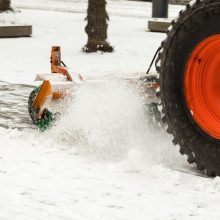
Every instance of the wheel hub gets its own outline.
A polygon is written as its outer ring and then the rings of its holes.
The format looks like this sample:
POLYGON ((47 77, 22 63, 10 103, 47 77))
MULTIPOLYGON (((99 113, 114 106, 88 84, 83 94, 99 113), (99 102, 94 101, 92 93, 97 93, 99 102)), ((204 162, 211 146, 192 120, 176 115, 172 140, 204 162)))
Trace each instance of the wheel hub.
POLYGON ((197 45, 191 54, 187 62, 185 73, 184 84, 184 93, 186 101, 187 106, 192 116, 195 121, 203 131, 212 137, 216 139, 220 140, 220 34, 211 36, 205 39, 197 45))

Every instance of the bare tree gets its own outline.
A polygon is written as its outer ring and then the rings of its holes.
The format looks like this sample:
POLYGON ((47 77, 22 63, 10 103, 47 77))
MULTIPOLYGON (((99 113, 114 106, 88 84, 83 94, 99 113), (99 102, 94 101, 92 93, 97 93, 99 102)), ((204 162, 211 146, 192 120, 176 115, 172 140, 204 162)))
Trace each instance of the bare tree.
POLYGON ((108 15, 106 11, 106 1, 104 0, 89 0, 88 3, 88 7, 87 14, 88 12, 87 18, 88 22, 86 27, 85 30, 88 36, 88 40, 86 45, 84 46, 83 51, 88 52, 95 52, 100 51, 107 52, 111 52, 113 51, 113 47, 107 42, 107 30, 108 26, 107 22, 108 18, 108 15))
POLYGON ((2 11, 13 10, 11 8, 11 4, 10 0, 0 0, 0 12, 2 11))

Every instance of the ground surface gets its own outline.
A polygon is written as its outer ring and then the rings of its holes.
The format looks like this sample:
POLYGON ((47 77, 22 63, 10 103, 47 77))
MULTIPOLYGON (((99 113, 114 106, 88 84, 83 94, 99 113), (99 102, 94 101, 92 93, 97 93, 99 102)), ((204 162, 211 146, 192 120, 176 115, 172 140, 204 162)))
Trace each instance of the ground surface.
MULTIPOLYGON (((79 1, 50 0, 30 1, 13 0, 13 4, 20 8, 21 13, 15 16, 5 15, 1 20, 24 23, 31 23, 34 27, 33 38, 6 39, 0 39, 0 70, 0 172, 0 219, 8 220, 27 219, 98 220, 161 219, 165 220, 184 219, 219 219, 220 189, 220 182, 219 178, 212 179, 206 178, 186 163, 186 158, 180 156, 177 148, 172 146, 170 137, 148 124, 149 118, 144 109, 144 102, 138 91, 123 83, 122 77, 142 75, 147 68, 155 51, 165 36, 164 34, 146 32, 147 19, 150 15, 150 3, 119 1, 109 1, 108 7, 111 20, 109 26, 109 40, 115 48, 114 54, 85 54, 80 51, 86 41, 86 36, 84 32, 86 1, 79 1), (45 133, 38 132, 31 123, 27 111, 27 99, 32 87, 36 73, 49 72, 49 63, 50 49, 51 45, 61 45, 63 50, 63 59, 71 66, 74 71, 82 73, 86 79, 101 79, 103 81, 83 84, 77 91, 74 100, 54 128, 45 133)), ((171 10, 171 16, 175 15, 181 7, 173 6, 171 10)))

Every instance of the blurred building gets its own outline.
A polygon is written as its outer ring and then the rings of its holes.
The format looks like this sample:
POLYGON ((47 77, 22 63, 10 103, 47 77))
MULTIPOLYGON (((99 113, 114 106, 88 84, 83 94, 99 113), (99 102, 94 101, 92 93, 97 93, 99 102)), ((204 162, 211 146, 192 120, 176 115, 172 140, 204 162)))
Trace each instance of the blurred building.
MULTIPOLYGON (((183 4, 181 5, 189 3, 191 0, 169 0, 170 4, 183 4)), ((145 1, 152 2, 152 0, 142 0, 140 1, 145 1)))
POLYGON ((172 4, 186 4, 190 2, 192 0, 170 0, 168 1, 172 4))

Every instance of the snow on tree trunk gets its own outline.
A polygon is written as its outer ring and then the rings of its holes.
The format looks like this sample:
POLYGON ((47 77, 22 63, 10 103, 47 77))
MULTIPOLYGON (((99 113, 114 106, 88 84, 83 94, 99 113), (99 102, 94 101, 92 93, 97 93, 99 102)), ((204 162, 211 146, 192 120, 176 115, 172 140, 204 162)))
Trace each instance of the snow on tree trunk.
POLYGON ((88 14, 87 18, 88 22, 86 27, 85 30, 88 36, 88 41, 86 45, 84 46, 83 51, 88 52, 95 52, 100 51, 107 52, 111 52, 113 51, 113 47, 107 42, 107 30, 108 26, 107 22, 108 18, 108 15, 106 11, 106 1, 104 0, 89 0, 88 5, 88 14))
POLYGON ((3 11, 11 10, 11 9, 10 2, 11 4, 10 0, 0 0, 0 12, 3 11))

